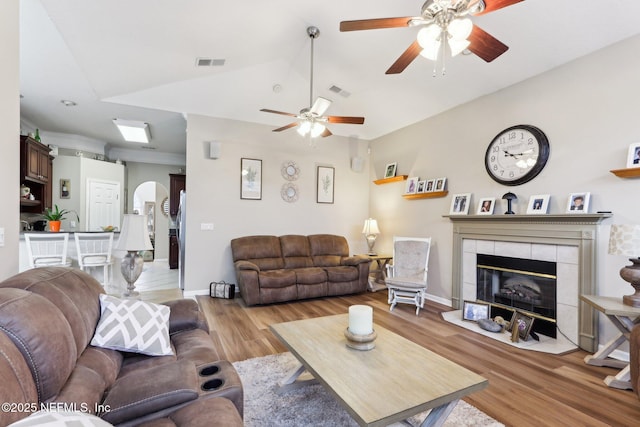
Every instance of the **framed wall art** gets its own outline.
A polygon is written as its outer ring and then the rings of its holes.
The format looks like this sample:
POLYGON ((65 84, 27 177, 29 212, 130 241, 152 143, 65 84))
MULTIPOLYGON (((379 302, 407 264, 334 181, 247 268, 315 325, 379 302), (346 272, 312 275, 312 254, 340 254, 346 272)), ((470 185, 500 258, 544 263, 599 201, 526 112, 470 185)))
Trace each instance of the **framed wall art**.
POLYGON ((495 198, 481 198, 478 203, 477 212, 475 212, 479 215, 492 215, 494 211, 495 205, 495 198))
POLYGON ((63 199, 69 199, 71 194, 70 191, 70 179, 60 179, 60 198, 63 199))
POLYGON ((550 195, 534 195, 530 197, 527 209, 527 214, 546 214, 548 211, 549 203, 550 199, 550 195))
POLYGON ((450 215, 466 215, 468 214, 471 196, 471 193, 467 193, 465 194, 456 194, 452 196, 450 211, 450 215))
POLYGON ((262 185, 261 181, 262 177, 262 160, 257 159, 241 158, 241 199, 257 200, 261 200, 262 190, 262 185))
POLYGON ((385 168, 385 173, 384 178, 389 178, 394 177, 396 176, 397 166, 397 161, 393 163, 387 164, 385 168))
POLYGON ((477 321, 481 319, 489 319, 490 307, 489 303, 484 303, 468 301, 464 301, 463 310, 462 309, 463 320, 473 321, 477 321))
POLYGON ((317 203, 326 203, 330 204, 334 203, 334 179, 335 171, 333 167, 319 166, 317 168, 317 203))
POLYGON ((410 177, 412 178, 408 178, 405 191, 406 194, 413 194, 417 192, 418 183, 419 181, 419 177, 410 177))
POLYGON ((640 143, 635 143, 630 145, 628 153, 627 164, 627 168, 633 168, 640 167, 640 143))
POLYGON ((587 192, 583 193, 573 193, 569 195, 567 205, 567 213, 588 213, 590 200, 590 193, 587 192))

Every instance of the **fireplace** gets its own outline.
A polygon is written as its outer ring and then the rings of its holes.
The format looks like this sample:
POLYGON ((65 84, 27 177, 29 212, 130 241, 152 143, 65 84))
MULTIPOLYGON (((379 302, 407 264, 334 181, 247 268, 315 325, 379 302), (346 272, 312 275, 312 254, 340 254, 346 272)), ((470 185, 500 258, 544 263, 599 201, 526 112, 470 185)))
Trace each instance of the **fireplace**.
POLYGON ((491 303, 491 316, 502 315, 507 321, 516 310, 535 318, 532 331, 556 338, 556 286, 557 270, 555 262, 481 254, 477 254, 476 263, 477 274, 476 299, 482 301, 491 303))
MULTIPOLYGON (((598 225, 612 215, 607 213, 568 214, 532 215, 454 215, 446 216, 453 224, 452 308, 461 308, 463 300, 477 300, 477 255, 481 254, 552 262, 556 262, 556 297, 555 326, 559 332, 588 352, 596 352, 598 345, 598 333, 597 314, 591 307, 580 301, 580 295, 595 294, 597 277, 597 251, 598 225)), ((541 322, 537 318, 533 325, 541 322)))

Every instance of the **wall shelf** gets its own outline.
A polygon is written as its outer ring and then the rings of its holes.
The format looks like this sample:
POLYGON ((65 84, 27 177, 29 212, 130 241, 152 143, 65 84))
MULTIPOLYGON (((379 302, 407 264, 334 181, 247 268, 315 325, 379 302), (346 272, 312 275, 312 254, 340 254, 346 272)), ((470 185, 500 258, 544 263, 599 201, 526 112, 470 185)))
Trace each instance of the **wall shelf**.
POLYGON ((611 170, 610 172, 621 178, 640 178, 640 167, 636 167, 634 168, 630 168, 611 170))
POLYGON ((377 185, 386 184, 388 183, 402 181, 407 180, 408 176, 409 175, 400 175, 392 177, 380 179, 372 181, 377 185))
POLYGON ((445 197, 448 193, 448 191, 435 191, 437 192, 418 193, 404 194, 401 196, 407 199, 417 199, 434 198, 438 198, 445 197))

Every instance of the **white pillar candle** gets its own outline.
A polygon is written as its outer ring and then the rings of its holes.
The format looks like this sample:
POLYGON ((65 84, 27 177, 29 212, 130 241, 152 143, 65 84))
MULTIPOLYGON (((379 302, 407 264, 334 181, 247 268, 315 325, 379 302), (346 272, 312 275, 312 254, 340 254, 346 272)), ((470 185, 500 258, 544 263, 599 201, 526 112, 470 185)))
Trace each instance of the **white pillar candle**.
POLYGON ((373 325, 372 321, 373 313, 372 307, 364 305, 354 305, 349 307, 349 325, 348 327, 350 332, 355 335, 370 335, 373 331, 373 325))

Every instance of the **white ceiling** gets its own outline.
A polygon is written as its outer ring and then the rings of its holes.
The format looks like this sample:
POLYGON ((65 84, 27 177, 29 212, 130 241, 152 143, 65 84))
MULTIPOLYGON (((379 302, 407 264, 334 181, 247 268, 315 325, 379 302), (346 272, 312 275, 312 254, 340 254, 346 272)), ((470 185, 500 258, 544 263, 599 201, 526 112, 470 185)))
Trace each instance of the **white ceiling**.
MULTIPOLYGON (((191 113, 264 124, 276 128, 291 122, 288 117, 260 112, 261 107, 294 113, 309 105, 310 41, 305 29, 312 24, 321 30, 315 44, 314 96, 324 96, 334 101, 327 114, 366 117, 365 125, 330 124, 333 134, 370 140, 546 71, 574 59, 639 33, 640 2, 633 0, 528 0, 473 19, 475 23, 511 48, 490 64, 473 55, 448 58, 445 76, 432 77, 434 63, 419 57, 399 75, 385 75, 386 70, 415 39, 417 28, 399 28, 339 33, 339 21, 419 15, 423 0, 327 0, 310 2, 297 0, 259 0, 237 1, 207 0, 21 0, 21 106, 23 118, 45 131, 75 134, 107 143, 109 147, 132 147, 122 141, 111 119, 115 117, 150 122, 153 148, 166 153, 185 153, 185 114, 191 113), (226 60, 224 67, 195 67, 197 56, 226 60), (347 98, 328 90, 333 84, 352 94, 347 98), (61 98, 76 101, 77 107, 63 107, 61 98), (282 86, 280 91, 272 90, 275 84, 282 86)), ((616 64, 602 64, 614 73, 616 64)))

